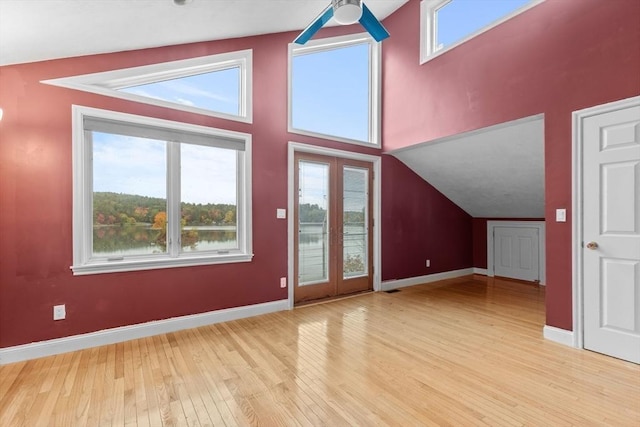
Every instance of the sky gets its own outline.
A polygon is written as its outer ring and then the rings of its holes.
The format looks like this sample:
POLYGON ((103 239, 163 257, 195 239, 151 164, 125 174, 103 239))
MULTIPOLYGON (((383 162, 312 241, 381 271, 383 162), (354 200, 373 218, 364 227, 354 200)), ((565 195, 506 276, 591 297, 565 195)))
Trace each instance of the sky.
MULTIPOLYGON (((167 143, 163 141, 93 132, 93 187, 95 192, 110 192, 141 195, 151 197, 166 198, 167 143)), ((234 150, 186 144, 181 144, 181 198, 184 202, 205 204, 212 203, 236 204, 236 154, 234 150)))
POLYGON ((292 112, 292 128, 347 138, 365 142, 369 142, 369 80, 368 76, 369 64, 369 45, 365 43, 332 50, 294 56, 292 64, 292 104, 294 108, 292 112))
POLYGON ((176 103, 223 113, 238 115, 239 111, 240 71, 239 67, 230 68, 172 80, 168 80, 159 82, 118 89, 121 91, 151 98, 160 99, 176 103))
MULTIPOLYGON (((368 141, 369 124, 368 119, 368 45, 356 45, 316 53, 295 56, 293 60, 293 127, 310 131, 362 141, 368 141)), ((166 198, 166 142, 147 139, 105 134, 94 132, 94 190, 166 198)), ((183 144, 181 157, 182 201, 192 203, 236 203, 236 170, 235 153, 231 150, 220 149, 183 144)), ((123 91, 229 114, 239 114, 240 72, 238 66, 189 77, 121 89, 123 91)), ((437 43, 447 46, 531 1, 529 0, 453 0, 438 10, 437 43)), ((316 187, 325 179, 321 168, 308 168, 305 179, 316 187)), ((318 190, 308 190, 304 203, 322 204, 324 195, 318 190)))
POLYGON ((442 44, 444 48, 462 39, 468 35, 495 21, 530 2, 532 0, 453 0, 437 11, 437 25, 436 46, 442 44))

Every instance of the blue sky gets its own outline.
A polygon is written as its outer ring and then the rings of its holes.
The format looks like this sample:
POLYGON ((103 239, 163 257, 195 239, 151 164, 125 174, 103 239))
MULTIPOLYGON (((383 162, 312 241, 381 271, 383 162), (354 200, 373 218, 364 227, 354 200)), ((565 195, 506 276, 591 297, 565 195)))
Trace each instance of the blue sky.
POLYGON ((238 115, 239 111, 240 71, 239 67, 225 69, 177 79, 118 89, 121 91, 151 98, 160 99, 181 104, 229 114, 238 115))
POLYGON ((369 90, 368 67, 368 44, 359 44, 338 49, 294 56, 292 67, 293 81, 292 106, 293 104, 292 124, 294 128, 347 138, 365 142, 369 140, 369 124, 368 115, 369 111, 368 94, 369 90))
POLYGON ((456 42, 470 34, 521 7, 530 2, 532 0, 453 0, 437 11, 437 28, 436 45, 443 44, 444 48, 456 42))
MULTIPOLYGON (((368 141, 368 45, 356 45, 338 49, 296 56, 293 60, 294 76, 292 102, 295 108, 293 112, 293 127, 363 141, 368 141)), ((166 198, 166 143, 146 139, 94 133, 94 191, 106 191, 166 198)), ((235 67, 194 76, 122 89, 127 92, 230 114, 238 114, 239 106, 238 99, 240 78, 239 69, 235 67)), ((236 203, 235 185, 236 175, 233 151, 185 145, 182 154, 182 201, 196 203, 236 203)), ((438 11, 437 41, 446 47, 478 29, 524 5, 531 0, 453 0, 438 11)), ((324 178, 319 168, 308 169, 307 181, 319 184, 324 178)), ((306 202, 322 204, 323 196, 309 194, 306 202)))

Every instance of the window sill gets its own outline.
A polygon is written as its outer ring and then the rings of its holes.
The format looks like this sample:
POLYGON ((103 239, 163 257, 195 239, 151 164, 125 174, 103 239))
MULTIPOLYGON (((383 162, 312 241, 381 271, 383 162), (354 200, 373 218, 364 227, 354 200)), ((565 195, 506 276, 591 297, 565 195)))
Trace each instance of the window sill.
POLYGON ((84 264, 71 266, 74 276, 83 275, 136 271, 183 267, 188 267, 219 264, 247 262, 251 262, 254 254, 231 254, 227 255, 203 256, 186 256, 179 258, 147 259, 142 259, 136 258, 119 261, 111 262, 100 261, 88 262, 84 264))

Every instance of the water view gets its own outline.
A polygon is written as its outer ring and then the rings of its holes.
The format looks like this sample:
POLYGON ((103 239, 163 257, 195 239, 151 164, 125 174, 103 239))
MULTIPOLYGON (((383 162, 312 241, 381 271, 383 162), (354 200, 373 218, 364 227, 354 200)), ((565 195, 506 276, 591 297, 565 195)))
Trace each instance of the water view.
MULTIPOLYGON (((93 249, 94 255, 112 257, 166 253, 165 231, 161 229, 155 229, 149 224, 135 224, 133 225, 118 225, 94 226, 93 235, 93 249)), ((221 250, 228 250, 238 248, 236 226, 194 226, 182 228, 182 252, 221 250)))
MULTIPOLYGON (((308 285, 327 280, 329 268, 329 251, 328 234, 325 226, 321 223, 302 223, 299 230, 299 285, 308 285)), ((343 238, 343 254, 344 260, 343 277, 348 278, 366 275, 368 270, 367 263, 367 235, 364 223, 352 223, 345 226, 345 232, 343 238)))

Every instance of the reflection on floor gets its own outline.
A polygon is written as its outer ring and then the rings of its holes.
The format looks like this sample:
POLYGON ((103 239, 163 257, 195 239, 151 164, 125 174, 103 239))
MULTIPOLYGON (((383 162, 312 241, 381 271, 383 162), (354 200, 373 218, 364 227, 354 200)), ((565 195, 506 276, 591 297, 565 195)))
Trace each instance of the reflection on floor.
POLYGON ((392 294, 377 292, 276 313, 0 367, 0 426, 69 425, 285 425, 493 425, 595 425, 640 426, 640 366, 587 351, 570 348, 543 339, 545 287, 476 276, 411 287, 392 294))

